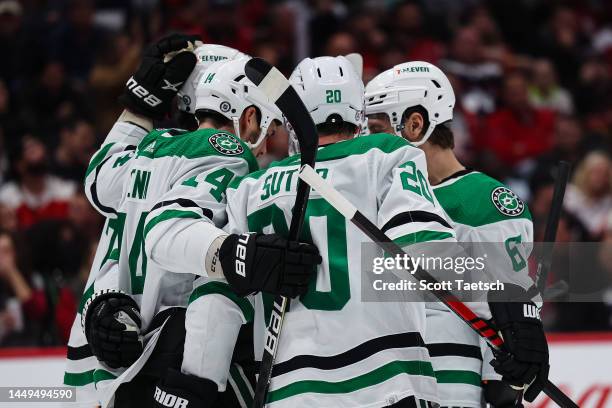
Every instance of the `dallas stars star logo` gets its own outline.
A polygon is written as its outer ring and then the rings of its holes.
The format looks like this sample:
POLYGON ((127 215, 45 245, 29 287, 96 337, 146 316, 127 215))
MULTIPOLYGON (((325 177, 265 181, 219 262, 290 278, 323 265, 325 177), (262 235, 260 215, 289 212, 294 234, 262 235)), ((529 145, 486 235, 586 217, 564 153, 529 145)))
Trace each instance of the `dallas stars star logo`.
POLYGON ((217 133, 213 135, 208 139, 212 147, 220 153, 226 155, 239 155, 243 153, 244 149, 239 140, 234 136, 228 133, 222 133, 217 133))
POLYGON ((525 206, 521 199, 511 190, 505 187, 500 186, 493 190, 491 197, 492 201, 495 206, 502 214, 513 217, 518 216, 523 213, 525 206))

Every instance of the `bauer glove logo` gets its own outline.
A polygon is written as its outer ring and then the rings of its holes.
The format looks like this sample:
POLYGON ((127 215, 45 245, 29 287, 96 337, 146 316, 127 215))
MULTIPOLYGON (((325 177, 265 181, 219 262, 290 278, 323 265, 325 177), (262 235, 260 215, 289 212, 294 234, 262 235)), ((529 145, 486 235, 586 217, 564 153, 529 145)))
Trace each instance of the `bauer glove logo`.
POLYGON ((247 244, 250 238, 250 234, 241 234, 238 239, 236 247, 235 273, 243 277, 246 277, 246 262, 245 264, 247 249, 247 244))

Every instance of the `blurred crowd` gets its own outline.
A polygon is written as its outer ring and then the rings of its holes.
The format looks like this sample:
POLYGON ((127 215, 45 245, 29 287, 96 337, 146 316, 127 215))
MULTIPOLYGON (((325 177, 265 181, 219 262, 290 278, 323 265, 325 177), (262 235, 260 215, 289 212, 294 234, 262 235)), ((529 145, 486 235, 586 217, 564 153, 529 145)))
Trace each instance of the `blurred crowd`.
MULTIPOLYGON (((357 51, 364 56, 364 81, 402 61, 423 60, 439 65, 450 77, 458 99, 452 124, 459 156, 464 163, 506 182, 529 203, 534 217, 536 240, 541 240, 552 195, 552 187, 558 160, 568 160, 573 169, 558 235, 559 241, 612 242, 612 2, 601 0, 473 0, 381 1, 300 0, 278 1, 254 0, 0 0, 0 175, 0 345, 37 345, 64 344, 86 279, 103 220, 88 203, 82 190, 83 176, 90 157, 122 110, 116 100, 125 82, 138 65, 143 45, 173 30, 200 35, 205 42, 228 45, 255 56, 263 57, 287 74, 305 56, 342 55, 357 51)), ((601 302, 551 306, 545 323, 553 330, 603 330, 611 328, 612 291, 602 291, 601 302)), ((612 287, 612 261, 605 250, 583 274, 602 288, 612 287)))

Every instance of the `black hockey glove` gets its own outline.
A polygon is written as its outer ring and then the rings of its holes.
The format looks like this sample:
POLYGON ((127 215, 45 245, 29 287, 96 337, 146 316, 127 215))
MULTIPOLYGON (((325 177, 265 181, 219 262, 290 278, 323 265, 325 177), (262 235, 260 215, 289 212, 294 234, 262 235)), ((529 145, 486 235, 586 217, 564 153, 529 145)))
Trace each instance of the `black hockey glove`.
POLYGON ((228 236, 220 247, 219 256, 223 272, 231 287, 241 296, 261 291, 275 295, 280 295, 292 298, 306 293, 312 274, 316 271, 316 267, 322 260, 318 250, 315 245, 294 241, 290 241, 277 234, 246 233, 241 235, 233 234, 228 236))
POLYGON ((217 384, 211 380, 184 373, 172 368, 168 368, 165 374, 157 383, 153 391, 153 407, 166 408, 170 406, 177 407, 188 407, 207 408, 215 406, 220 406, 215 404, 219 395, 217 384))
POLYGON ((111 292, 107 291, 94 296, 87 302, 83 311, 83 326, 86 337, 94 355, 102 362, 112 368, 128 367, 139 358, 143 350, 142 343, 139 337, 141 323, 141 319, 138 306, 134 300, 126 294, 119 292, 111 292))
POLYGON ((129 79, 119 100, 126 108, 135 113, 140 114, 150 119, 163 119, 170 110, 172 101, 195 66, 197 58, 193 53, 187 51, 194 48, 194 44, 198 37, 178 34, 172 34, 147 47, 143 54, 143 59, 136 73, 129 79), (166 63, 164 57, 182 50, 187 52, 180 52, 166 63))
POLYGON ((506 288, 503 293, 491 292, 489 303, 494 325, 502 335, 506 353, 497 354, 495 359, 491 363, 497 373, 503 376, 503 380, 517 387, 526 387, 524 395, 525 400, 532 402, 542 390, 548 377, 549 367, 549 355, 547 342, 537 306, 527 296, 526 291, 517 285, 505 284, 506 288), (502 296, 505 301, 495 301, 501 299, 502 296))

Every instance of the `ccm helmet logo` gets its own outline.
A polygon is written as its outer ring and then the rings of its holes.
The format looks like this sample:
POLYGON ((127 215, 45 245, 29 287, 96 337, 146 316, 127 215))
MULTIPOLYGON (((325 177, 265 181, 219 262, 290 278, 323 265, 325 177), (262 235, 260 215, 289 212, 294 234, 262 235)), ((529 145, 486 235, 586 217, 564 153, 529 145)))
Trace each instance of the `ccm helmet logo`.
POLYGON ((246 272, 246 265, 245 261, 246 261, 247 244, 250 238, 250 234, 243 234, 239 236, 236 248, 236 258, 235 265, 237 274, 245 278, 246 272))
POLYGON ((157 387, 156 386, 154 394, 154 398, 157 402, 166 407, 179 408, 188 408, 189 401, 185 399, 166 392, 157 387))
POLYGON ((152 107, 154 107, 162 103, 162 102, 159 98, 152 94, 136 82, 131 76, 126 85, 129 90, 137 97, 143 100, 144 102, 152 107))

